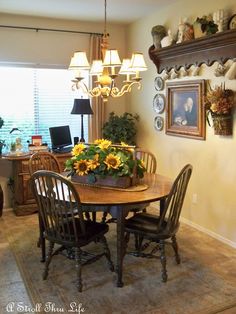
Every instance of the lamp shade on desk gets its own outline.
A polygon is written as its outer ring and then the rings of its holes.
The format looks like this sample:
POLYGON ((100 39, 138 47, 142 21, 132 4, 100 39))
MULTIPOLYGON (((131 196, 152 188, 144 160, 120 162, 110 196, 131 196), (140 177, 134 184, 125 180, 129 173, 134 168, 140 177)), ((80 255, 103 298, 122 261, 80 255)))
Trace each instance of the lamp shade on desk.
POLYGON ((81 116, 81 135, 80 142, 85 142, 84 135, 83 117, 84 114, 93 114, 92 108, 91 108, 90 104, 90 100, 88 99, 74 99, 74 104, 72 109, 71 114, 80 114, 81 116))

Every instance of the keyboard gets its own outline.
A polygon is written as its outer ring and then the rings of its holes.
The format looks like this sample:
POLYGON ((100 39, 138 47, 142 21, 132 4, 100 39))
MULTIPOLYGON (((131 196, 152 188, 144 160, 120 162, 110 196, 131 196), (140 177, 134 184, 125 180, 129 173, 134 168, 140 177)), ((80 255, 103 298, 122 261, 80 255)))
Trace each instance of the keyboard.
POLYGON ((59 153, 59 154, 63 153, 67 153, 71 152, 73 147, 71 146, 67 146, 69 147, 64 147, 60 149, 56 149, 52 151, 55 153, 59 153))

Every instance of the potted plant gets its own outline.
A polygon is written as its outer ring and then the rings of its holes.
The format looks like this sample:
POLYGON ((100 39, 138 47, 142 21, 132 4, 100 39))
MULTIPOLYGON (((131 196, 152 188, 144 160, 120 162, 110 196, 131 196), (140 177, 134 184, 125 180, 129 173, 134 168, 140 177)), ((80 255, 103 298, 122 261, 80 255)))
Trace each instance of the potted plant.
MULTIPOLYGON (((2 153, 2 149, 5 145, 5 141, 6 140, 0 139, 0 156, 2 153)), ((4 120, 0 117, 0 130, 4 124, 4 120)))
POLYGON ((114 114, 116 113, 112 112, 111 112, 108 120, 104 125, 102 129, 103 135, 103 137, 110 140, 114 143, 119 143, 124 142, 130 145, 135 145, 136 141, 136 137, 137 129, 136 123, 139 119, 139 116, 137 114, 133 114, 126 112, 123 115, 119 116, 114 114))
POLYGON ((220 86, 216 86, 213 90, 210 86, 207 93, 205 106, 207 111, 207 116, 206 114, 208 124, 210 125, 209 118, 209 114, 211 117, 213 122, 214 132, 217 135, 232 135, 232 114, 233 104, 234 92, 229 89, 225 89, 225 85, 223 84, 220 86))
POLYGON ((209 35, 215 34, 218 30, 218 25, 214 23, 214 22, 211 15, 207 16, 206 17, 205 15, 200 18, 198 17, 194 23, 193 25, 194 31, 194 37, 197 38, 204 36, 209 35))
POLYGON ((142 160, 138 159, 134 159, 134 147, 123 143, 120 145, 114 145, 111 141, 104 139, 98 139, 93 144, 87 145, 80 143, 74 146, 72 153, 73 157, 66 161, 66 170, 69 170, 72 180, 84 184, 119 187, 119 188, 124 188, 129 187, 132 183, 136 183, 136 178, 142 178, 145 170, 145 168, 142 160))

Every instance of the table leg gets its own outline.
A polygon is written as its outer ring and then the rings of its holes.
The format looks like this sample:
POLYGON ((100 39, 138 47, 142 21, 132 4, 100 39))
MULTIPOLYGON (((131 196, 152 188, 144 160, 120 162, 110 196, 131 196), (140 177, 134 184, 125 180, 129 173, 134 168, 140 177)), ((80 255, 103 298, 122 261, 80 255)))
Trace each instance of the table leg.
POLYGON ((125 248, 124 229, 125 218, 124 209, 122 208, 118 208, 117 211, 117 263, 116 267, 117 277, 117 287, 123 287, 122 275, 123 267, 123 260, 125 252, 125 248))
POLYGON ((1 185, 0 186, 0 218, 2 216, 2 212, 3 208, 4 198, 3 191, 1 185))

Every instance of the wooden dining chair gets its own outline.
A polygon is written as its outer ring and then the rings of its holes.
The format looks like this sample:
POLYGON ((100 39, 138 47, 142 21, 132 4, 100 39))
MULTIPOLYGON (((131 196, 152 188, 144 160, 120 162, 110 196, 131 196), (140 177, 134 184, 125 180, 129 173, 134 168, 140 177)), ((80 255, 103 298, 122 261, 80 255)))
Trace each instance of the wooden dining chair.
MULTIPOLYGON (((108 225, 92 221, 85 220, 83 214, 79 195, 72 183, 64 177, 54 172, 41 170, 34 173, 31 178, 32 187, 44 228, 44 238, 49 241, 49 245, 43 276, 44 281, 47 278, 49 270, 49 266, 54 255, 65 250, 68 251, 74 250, 74 256, 77 275, 77 288, 80 293, 82 290, 82 281, 81 274, 82 266, 94 262, 99 258, 103 256, 107 258, 109 269, 114 272, 114 268, 105 236, 109 229, 108 225), (82 251, 82 249, 91 242, 100 243, 103 248, 102 252, 95 255, 82 251), (60 246, 54 249, 55 244, 60 246)), ((71 255, 67 257, 71 258, 71 255)))
POLYGON ((179 227, 179 220, 185 196, 189 180, 192 173, 192 166, 188 163, 180 172, 173 184, 170 193, 166 199, 164 208, 160 215, 155 215, 143 212, 135 214, 134 216, 126 220, 125 226, 126 238, 128 244, 130 234, 134 234, 137 239, 136 244, 136 252, 134 252, 134 256, 149 257, 156 257, 155 252, 160 251, 160 257, 162 268, 162 281, 166 283, 167 279, 166 260, 165 247, 167 240, 171 240, 171 244, 174 250, 176 262, 180 264, 180 259, 176 237, 179 227), (144 252, 153 241, 157 246, 149 253, 144 252), (149 243, 142 244, 144 239, 149 240, 149 243))
MULTIPOLYGON (((57 159, 52 153, 48 152, 36 152, 30 157, 28 165, 29 165, 29 172, 32 177, 33 173, 39 170, 48 170, 53 171, 57 173, 60 173, 61 171, 59 163, 57 159)), ((45 244, 44 232, 44 228, 41 219, 40 213, 38 213, 39 225, 39 234, 38 247, 41 247, 41 261, 44 262, 46 257, 45 244)))
POLYGON ((140 149, 136 149, 136 158, 141 159, 143 162, 147 173, 156 173, 157 165, 157 163, 156 158, 154 154, 148 151, 140 149))
MULTIPOLYGON (((147 173, 156 173, 157 165, 157 163, 156 158, 154 154, 148 151, 141 149, 136 149, 135 154, 136 158, 141 159, 143 162, 147 173)), ((149 203, 145 203, 137 207, 136 207, 129 211, 135 213, 141 211, 146 212, 146 208, 151 204, 149 203)), ((102 222, 106 223, 115 222, 116 222, 116 218, 114 217, 107 219, 107 217, 108 213, 106 212, 103 213, 102 222)))
MULTIPOLYGON (((148 151, 141 149, 136 149, 136 158, 141 159, 143 162, 147 173, 156 173, 157 165, 157 163, 156 158, 154 154, 148 151)), ((142 204, 139 208, 135 208, 130 211, 135 212, 141 211, 146 212, 146 208, 151 204, 149 203, 145 203, 147 204, 142 204)))
POLYGON ((30 157, 29 162, 29 171, 30 175, 39 170, 48 170, 53 171, 59 173, 61 172, 60 165, 57 159, 52 153, 48 152, 36 152, 30 157))

